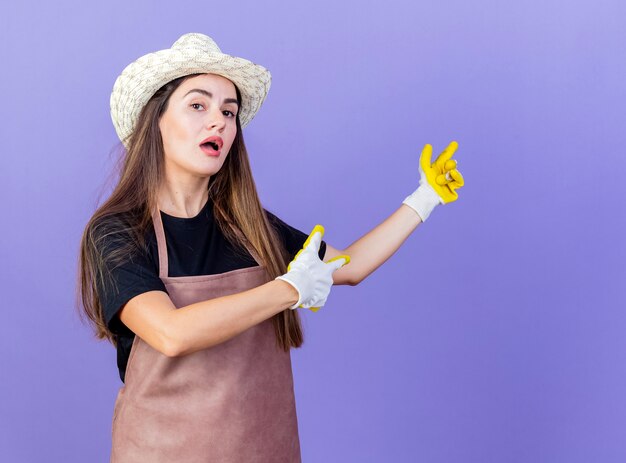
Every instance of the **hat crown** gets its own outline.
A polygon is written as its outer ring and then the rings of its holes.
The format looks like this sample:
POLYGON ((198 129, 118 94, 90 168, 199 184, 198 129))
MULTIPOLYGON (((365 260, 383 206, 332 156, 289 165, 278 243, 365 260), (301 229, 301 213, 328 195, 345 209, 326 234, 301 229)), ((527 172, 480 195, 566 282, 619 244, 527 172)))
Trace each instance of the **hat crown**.
POLYGON ((220 49, 214 40, 210 37, 204 34, 198 33, 188 33, 183 35, 172 45, 172 49, 189 49, 189 48, 201 50, 207 53, 221 53, 220 49))

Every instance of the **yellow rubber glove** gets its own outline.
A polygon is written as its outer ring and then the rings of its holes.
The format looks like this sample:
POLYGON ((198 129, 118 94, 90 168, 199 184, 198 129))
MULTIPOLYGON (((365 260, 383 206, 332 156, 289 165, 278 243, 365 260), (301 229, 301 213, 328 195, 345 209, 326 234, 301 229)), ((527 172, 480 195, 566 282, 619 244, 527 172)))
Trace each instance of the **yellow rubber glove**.
POLYGON ((347 255, 338 256, 324 263, 319 257, 319 250, 323 235, 325 231, 323 226, 316 225, 301 249, 289 264, 287 273, 275 278, 285 281, 293 286, 298 291, 299 300, 289 308, 294 309, 299 307, 308 308, 315 312, 325 304, 333 283, 332 273, 348 263, 351 258, 347 255))
POLYGON ((456 190, 464 185, 464 178, 456 168, 457 162, 451 158, 458 146, 457 141, 452 141, 433 163, 431 162, 432 148, 431 144, 426 144, 421 153, 419 165, 420 180, 418 189, 406 198, 403 203, 414 209, 424 222, 437 205, 455 201, 459 198, 456 190))
POLYGON ((461 174, 456 168, 457 164, 456 160, 451 159, 458 146, 457 141, 452 141, 444 151, 439 156, 434 163, 431 164, 432 148, 431 144, 426 144, 420 157, 420 173, 421 177, 425 177, 430 185, 441 198, 444 204, 455 201, 459 198, 456 189, 464 186, 464 180, 461 174))

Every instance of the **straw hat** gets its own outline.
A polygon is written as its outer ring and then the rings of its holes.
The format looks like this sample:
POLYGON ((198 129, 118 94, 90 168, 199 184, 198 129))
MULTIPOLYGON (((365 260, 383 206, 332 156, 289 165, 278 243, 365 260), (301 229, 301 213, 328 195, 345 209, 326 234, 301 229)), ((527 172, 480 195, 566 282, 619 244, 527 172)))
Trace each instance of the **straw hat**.
POLYGON ((111 116, 116 132, 123 144, 127 146, 128 140, 133 131, 141 110, 158 89, 172 80, 186 75, 200 73, 211 73, 220 75, 232 81, 240 91, 242 100, 239 115, 241 127, 245 127, 257 113, 266 97, 271 83, 271 74, 267 69, 248 60, 222 53, 213 39, 206 35, 198 33, 188 33, 180 37, 170 48, 146 54, 127 66, 116 79, 110 99, 111 116))

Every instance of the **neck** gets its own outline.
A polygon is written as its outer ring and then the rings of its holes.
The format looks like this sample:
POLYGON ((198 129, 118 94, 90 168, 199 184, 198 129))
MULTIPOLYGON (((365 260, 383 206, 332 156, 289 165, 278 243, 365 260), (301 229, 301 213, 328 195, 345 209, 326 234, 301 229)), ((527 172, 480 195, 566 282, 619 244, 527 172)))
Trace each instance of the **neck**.
POLYGON ((200 211, 206 203, 208 199, 208 184, 210 177, 200 178, 196 178, 185 181, 166 179, 159 191, 158 198, 159 209, 167 214, 175 217, 186 218, 195 217, 200 211))

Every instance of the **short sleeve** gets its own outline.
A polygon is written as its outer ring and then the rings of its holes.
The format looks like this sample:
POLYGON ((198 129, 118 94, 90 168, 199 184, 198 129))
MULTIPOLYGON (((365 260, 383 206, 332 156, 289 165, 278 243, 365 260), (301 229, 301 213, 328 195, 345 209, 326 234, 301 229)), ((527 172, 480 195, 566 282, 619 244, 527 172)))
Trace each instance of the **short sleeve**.
POLYGON ((106 283, 98 281, 97 288, 105 320, 110 331, 115 334, 127 333, 130 331, 121 321, 117 315, 119 311, 129 300, 138 295, 149 291, 158 290, 168 293, 164 284, 158 275, 157 265, 151 257, 138 250, 129 254, 122 263, 113 263, 109 257, 110 253, 121 244, 120 239, 108 237, 101 241, 102 250, 106 269, 105 276, 106 283))
MULTIPOLYGON (((267 216, 269 221, 276 229, 283 240, 291 259, 293 259, 297 253, 303 246, 309 235, 287 224, 269 211, 265 210, 267 216)), ((322 240, 320 246, 318 256, 323 260, 325 255, 326 247, 326 243, 322 240)))

